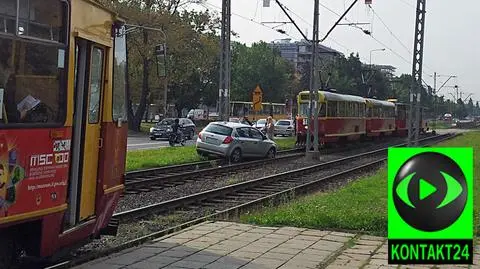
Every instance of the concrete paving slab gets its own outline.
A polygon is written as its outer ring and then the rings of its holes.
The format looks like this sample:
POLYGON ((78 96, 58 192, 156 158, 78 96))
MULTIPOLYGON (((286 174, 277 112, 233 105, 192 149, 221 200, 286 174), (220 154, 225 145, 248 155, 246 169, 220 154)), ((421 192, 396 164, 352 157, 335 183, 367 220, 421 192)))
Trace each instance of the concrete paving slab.
POLYGON ((325 268, 329 269, 344 268, 378 269, 385 268, 480 268, 480 248, 476 247, 473 267, 461 265, 455 266, 406 265, 389 265, 387 260, 388 244, 386 238, 340 232, 322 231, 288 227, 260 227, 235 223, 223 222, 206 222, 184 230, 158 239, 138 247, 73 268, 76 269, 177 269, 181 268, 186 269, 312 269, 325 268))

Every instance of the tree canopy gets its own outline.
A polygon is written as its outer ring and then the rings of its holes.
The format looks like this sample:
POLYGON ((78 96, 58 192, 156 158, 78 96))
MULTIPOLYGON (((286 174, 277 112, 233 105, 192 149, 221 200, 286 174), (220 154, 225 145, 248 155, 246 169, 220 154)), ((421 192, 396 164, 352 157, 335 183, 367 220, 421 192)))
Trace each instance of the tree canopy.
MULTIPOLYGON (((219 35, 220 23, 219 15, 209 11, 194 11, 181 8, 194 3, 200 3, 205 0, 97 0, 101 3, 118 12, 127 19, 127 24, 138 26, 127 35, 128 59, 128 73, 127 88, 129 127, 134 130, 139 130, 142 119, 150 104, 156 104, 159 110, 154 113, 162 114, 175 112, 180 113, 182 109, 198 108, 201 104, 215 108, 218 96, 220 56, 220 39, 219 35), (166 76, 158 76, 159 66, 154 51, 155 45, 166 44, 167 49, 166 66, 166 76), (174 110, 164 111, 164 88, 167 88, 168 102, 174 110)), ((279 51, 272 49, 266 42, 257 42, 249 46, 232 41, 231 100, 242 101, 250 101, 252 92, 258 84, 262 89, 264 94, 263 99, 268 102, 284 102, 286 98, 295 99, 299 91, 310 89, 310 62, 298 63, 297 68, 281 56, 279 51)), ((381 99, 395 98, 402 102, 408 102, 410 89, 412 84, 412 76, 406 73, 396 76, 362 63, 358 54, 351 54, 346 57, 342 55, 331 57, 320 57, 320 78, 319 82, 320 88, 334 88, 340 93, 350 94, 381 99)), ((441 96, 434 96, 431 88, 424 85, 416 85, 422 92, 422 105, 432 108, 431 115, 436 116, 449 112, 459 117, 480 114, 478 101, 475 106, 473 100, 457 100, 453 103, 441 96)))

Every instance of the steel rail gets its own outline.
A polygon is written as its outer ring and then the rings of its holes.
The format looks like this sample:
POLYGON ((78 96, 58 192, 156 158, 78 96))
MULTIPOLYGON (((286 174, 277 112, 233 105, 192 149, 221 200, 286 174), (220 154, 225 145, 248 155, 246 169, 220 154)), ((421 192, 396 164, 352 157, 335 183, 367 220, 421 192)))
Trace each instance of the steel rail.
MULTIPOLYGON (((212 160, 197 162, 176 165, 166 166, 156 168, 152 168, 132 171, 126 173, 125 175, 126 181, 134 180, 136 178, 160 174, 172 173, 176 171, 180 171, 182 172, 188 169, 196 169, 200 167, 205 167, 212 166, 212 163, 216 164, 220 163, 222 165, 229 162, 227 162, 221 158, 212 159, 212 160)), ((277 154, 286 154, 298 152, 302 152, 304 148, 299 148, 295 149, 278 151, 277 154)))

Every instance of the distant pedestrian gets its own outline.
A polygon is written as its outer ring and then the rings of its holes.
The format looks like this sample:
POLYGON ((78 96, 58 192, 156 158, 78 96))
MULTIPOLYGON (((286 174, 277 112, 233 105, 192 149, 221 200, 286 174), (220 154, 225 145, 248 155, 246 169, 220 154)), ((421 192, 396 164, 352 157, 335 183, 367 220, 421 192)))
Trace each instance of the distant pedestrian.
POLYGON ((274 136, 274 124, 273 119, 270 115, 267 119, 267 124, 266 129, 267 137, 272 140, 273 140, 274 136))

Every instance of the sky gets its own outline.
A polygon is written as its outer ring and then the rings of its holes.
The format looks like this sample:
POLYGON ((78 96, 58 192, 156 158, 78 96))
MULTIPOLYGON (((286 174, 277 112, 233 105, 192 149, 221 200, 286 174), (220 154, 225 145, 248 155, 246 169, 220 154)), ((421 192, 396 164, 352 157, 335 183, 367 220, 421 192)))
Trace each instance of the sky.
MULTIPOLYGON (((427 0, 426 9, 423 73, 423 80, 433 87, 434 83, 433 74, 437 71, 437 90, 452 74, 457 78, 451 78, 438 94, 453 100, 454 85, 458 85, 464 99, 471 94, 472 99, 480 101, 480 82, 477 78, 480 67, 480 35, 476 35, 480 21, 478 12, 480 5, 479 0, 462 0, 460 5, 451 0, 427 0)), ((397 70, 396 75, 412 73, 413 50, 416 0, 373 0, 371 7, 365 5, 364 0, 360 0, 341 23, 370 23, 359 26, 372 32, 372 36, 365 35, 361 29, 339 24, 322 44, 335 49, 347 55, 358 52, 363 63, 369 63, 370 51, 385 48, 385 51, 372 51, 372 64, 383 64, 395 66, 397 70)), ((273 0, 270 1, 270 7, 263 7, 263 0, 232 0, 232 30, 240 35, 233 40, 248 44, 262 40, 268 42, 279 39, 290 38, 294 41, 301 40, 302 36, 292 23, 282 25, 265 22, 282 22, 289 21, 287 17, 273 0), (280 34, 274 29, 283 29, 287 34, 280 34)), ((313 0, 280 0, 303 32, 311 39, 313 30, 313 0)), ((322 38, 354 0, 320 0, 320 37, 322 38)), ((202 5, 195 5, 195 9, 208 9, 220 13, 222 0, 208 0, 202 5)))

